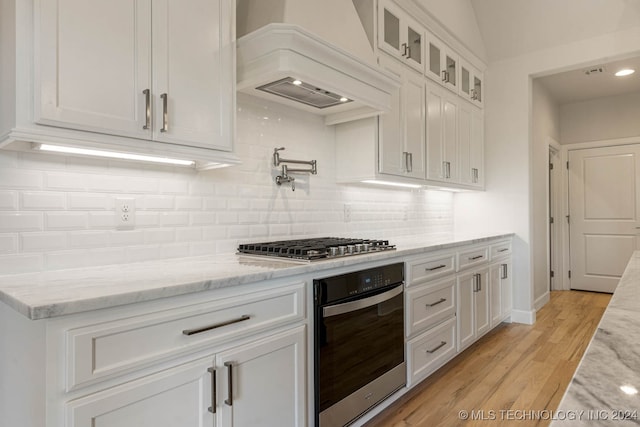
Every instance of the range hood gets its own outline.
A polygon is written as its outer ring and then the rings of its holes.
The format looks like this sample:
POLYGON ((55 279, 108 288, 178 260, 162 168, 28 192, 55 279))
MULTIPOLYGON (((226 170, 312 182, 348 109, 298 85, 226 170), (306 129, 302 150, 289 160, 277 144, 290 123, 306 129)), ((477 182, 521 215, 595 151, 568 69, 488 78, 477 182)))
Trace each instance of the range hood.
POLYGON ((325 116, 325 122, 330 125, 373 116, 390 111, 392 94, 401 86, 398 78, 378 67, 370 42, 352 0, 237 0, 237 87, 239 91, 325 116))

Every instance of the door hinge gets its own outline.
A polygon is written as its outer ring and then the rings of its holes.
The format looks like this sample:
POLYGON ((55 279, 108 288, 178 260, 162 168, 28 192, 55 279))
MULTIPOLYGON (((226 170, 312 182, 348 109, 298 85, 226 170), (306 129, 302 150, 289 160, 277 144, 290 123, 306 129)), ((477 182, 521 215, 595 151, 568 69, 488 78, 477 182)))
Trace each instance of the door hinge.
POLYGON ((567 160, 566 164, 566 168, 569 169, 569 163, 567 160))
POLYGON ((553 278, 554 278, 555 274, 554 271, 550 271, 550 277, 553 278))
POLYGON ((549 169, 552 170, 553 170, 554 166, 553 163, 549 163, 549 169))
POLYGON ((554 217, 550 217, 550 224, 553 224, 554 222, 554 217))
POLYGON ((570 223, 570 215, 566 215, 567 223, 570 223))
POLYGON ((571 270, 569 270, 568 273, 568 278, 571 279, 571 270))

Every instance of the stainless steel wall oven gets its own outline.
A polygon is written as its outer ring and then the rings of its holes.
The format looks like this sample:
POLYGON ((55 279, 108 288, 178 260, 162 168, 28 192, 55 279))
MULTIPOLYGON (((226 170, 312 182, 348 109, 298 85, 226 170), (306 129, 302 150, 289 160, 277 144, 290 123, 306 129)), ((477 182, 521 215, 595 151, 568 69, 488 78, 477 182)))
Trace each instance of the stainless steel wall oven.
POLYGON ((404 264, 398 263, 321 279, 314 280, 314 293, 315 387, 315 409, 316 425, 322 427, 337 427, 347 425, 406 384, 406 369, 404 349, 404 309, 403 296, 404 264))

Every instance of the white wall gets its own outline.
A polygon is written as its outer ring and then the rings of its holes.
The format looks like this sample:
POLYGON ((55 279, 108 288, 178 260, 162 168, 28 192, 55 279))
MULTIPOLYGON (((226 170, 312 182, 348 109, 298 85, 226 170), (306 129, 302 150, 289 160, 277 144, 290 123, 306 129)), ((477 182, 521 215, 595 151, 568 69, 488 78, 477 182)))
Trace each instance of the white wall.
POLYGON ((254 241, 325 235, 379 238, 426 233, 447 233, 453 230, 452 194, 447 192, 386 190, 336 185, 335 180, 335 136, 333 128, 325 126, 322 118, 243 95, 238 95, 237 151, 243 162, 241 166, 198 173, 188 169, 92 159, 0 151, 0 270, 2 274, 131 262, 196 255, 234 252, 239 241, 254 241), (286 147, 283 158, 318 160, 318 176, 297 175, 295 193, 286 184, 278 188, 273 179, 277 173, 271 165, 273 147, 286 147), (137 227, 130 231, 115 231, 114 197, 130 197, 135 199, 137 227), (343 222, 344 202, 352 207, 351 222, 343 222))
POLYGON ((532 147, 531 151, 532 161, 532 232, 531 245, 533 257, 533 274, 534 302, 545 298, 549 290, 548 273, 548 199, 547 195, 548 187, 549 137, 558 142, 560 134, 560 112, 559 108, 543 85, 534 79, 532 83, 532 147))
POLYGON ((634 28, 589 39, 491 63, 485 73, 486 88, 485 111, 486 192, 482 194, 458 194, 455 198, 456 230, 464 223, 467 228, 479 217, 488 228, 509 228, 517 234, 514 240, 514 317, 535 319, 534 307, 532 234, 533 230, 533 201, 532 168, 541 166, 533 164, 532 147, 532 89, 531 77, 574 68, 595 61, 638 52, 640 44, 640 26, 634 28))
POLYGON ((560 143, 565 144, 630 137, 640 135, 640 92, 602 98, 581 102, 562 105, 560 109, 561 130, 560 135, 560 143))

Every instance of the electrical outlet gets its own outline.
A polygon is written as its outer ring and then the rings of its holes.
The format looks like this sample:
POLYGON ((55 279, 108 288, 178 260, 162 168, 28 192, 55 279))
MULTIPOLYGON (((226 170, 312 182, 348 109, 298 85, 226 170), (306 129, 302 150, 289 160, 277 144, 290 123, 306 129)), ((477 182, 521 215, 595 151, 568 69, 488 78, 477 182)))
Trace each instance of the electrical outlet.
POLYGON ((352 208, 351 204, 344 204, 344 222, 348 222, 347 223, 351 221, 351 214, 352 208))
POLYGON ((115 217, 116 229, 133 229, 135 226, 135 199, 129 198, 115 198, 115 217))

